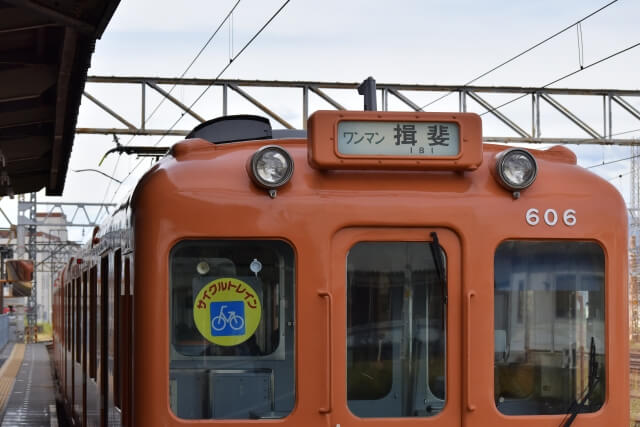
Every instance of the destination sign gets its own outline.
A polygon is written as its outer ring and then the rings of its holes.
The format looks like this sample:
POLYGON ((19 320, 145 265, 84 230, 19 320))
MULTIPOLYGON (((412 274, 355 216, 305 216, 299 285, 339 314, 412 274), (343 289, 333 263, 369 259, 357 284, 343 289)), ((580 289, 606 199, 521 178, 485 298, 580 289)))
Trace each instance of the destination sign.
POLYGON ((481 118, 475 113, 360 111, 329 110, 331 111, 317 111, 309 117, 307 129, 309 141, 308 162, 314 168, 320 170, 412 170, 437 171, 451 170, 460 171, 477 169, 483 161, 482 126, 481 118))
POLYGON ((451 122, 362 121, 338 121, 337 147, 338 153, 344 155, 364 156, 433 157, 452 157, 460 154, 460 139, 459 124, 451 122))

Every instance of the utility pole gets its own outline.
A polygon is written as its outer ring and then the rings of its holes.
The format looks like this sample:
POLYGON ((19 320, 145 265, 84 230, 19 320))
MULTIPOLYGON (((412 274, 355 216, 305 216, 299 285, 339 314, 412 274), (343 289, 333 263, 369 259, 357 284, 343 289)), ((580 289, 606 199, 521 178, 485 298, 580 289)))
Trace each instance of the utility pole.
POLYGON ((38 318, 38 294, 41 290, 43 298, 42 303, 48 307, 51 298, 46 296, 51 294, 47 286, 52 286, 55 278, 55 271, 60 268, 60 261, 62 257, 67 258, 79 246, 74 242, 66 241, 66 227, 95 227, 103 215, 110 214, 110 210, 115 204, 89 203, 43 202, 37 203, 35 193, 19 196, 18 207, 17 242, 16 257, 23 260, 25 256, 34 261, 33 279, 31 293, 27 301, 27 332, 24 336, 28 339, 35 337, 38 318), (51 282, 47 283, 48 276, 39 276, 43 281, 44 290, 38 289, 38 273, 50 273, 51 282), (56 231, 62 232, 58 237, 51 234, 56 231))
MULTIPOLYGON (((33 260, 35 264, 37 250, 36 245, 37 234, 36 211, 36 192, 25 195, 20 195, 18 203, 18 220, 17 229, 18 238, 17 257, 22 259, 26 253, 28 259, 33 260)), ((27 300, 26 319, 27 317, 27 332, 26 337, 30 337, 34 336, 37 326, 37 313, 38 309, 37 304, 37 276, 34 270, 31 292, 27 300)))

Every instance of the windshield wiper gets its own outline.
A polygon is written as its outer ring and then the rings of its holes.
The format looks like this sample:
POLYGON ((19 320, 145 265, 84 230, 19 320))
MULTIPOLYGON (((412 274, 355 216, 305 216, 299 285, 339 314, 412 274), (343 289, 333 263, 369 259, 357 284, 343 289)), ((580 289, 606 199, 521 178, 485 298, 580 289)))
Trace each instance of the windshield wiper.
POLYGON ((448 291, 447 282, 442 255, 442 249, 439 243, 438 236, 436 232, 431 232, 430 235, 432 239, 431 251, 433 260, 435 265, 438 278, 440 282, 442 288, 443 298, 443 302, 446 306, 448 291))
POLYGON ((561 424, 561 427, 569 427, 583 408, 585 408, 585 403, 589 400, 599 381, 599 377, 597 376, 598 368, 598 363, 596 359, 596 347, 594 338, 592 335, 590 344, 589 363, 589 368, 588 381, 586 393, 579 403, 577 399, 573 401, 567 412, 569 418, 561 424))

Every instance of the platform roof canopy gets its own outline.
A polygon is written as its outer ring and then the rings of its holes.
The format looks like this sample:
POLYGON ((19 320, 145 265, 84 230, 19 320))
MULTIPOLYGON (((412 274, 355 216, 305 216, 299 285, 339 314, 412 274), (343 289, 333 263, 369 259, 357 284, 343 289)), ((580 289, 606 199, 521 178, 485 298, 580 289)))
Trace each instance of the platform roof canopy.
POLYGON ((78 111, 96 39, 102 35, 120 0, 0 0, 0 196, 32 192, 45 188, 47 195, 61 195, 73 143, 78 111))

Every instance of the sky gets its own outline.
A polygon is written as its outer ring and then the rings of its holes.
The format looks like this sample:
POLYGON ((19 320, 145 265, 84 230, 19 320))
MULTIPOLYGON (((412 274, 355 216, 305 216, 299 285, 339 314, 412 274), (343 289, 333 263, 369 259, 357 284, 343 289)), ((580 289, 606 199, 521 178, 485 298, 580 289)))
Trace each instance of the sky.
MULTIPOLYGON (((391 2, 355 0, 240 0, 233 14, 232 26, 228 21, 189 70, 185 77, 214 78, 236 57, 221 77, 231 79, 296 80, 359 82, 372 75, 378 82, 453 85, 463 84, 611 2, 600 0, 477 1, 467 0, 430 1, 422 0, 395 0, 391 2), (240 50, 285 2, 284 8, 267 27, 239 56, 240 50)), ((96 47, 88 75, 179 77, 238 0, 191 0, 180 2, 161 0, 122 0, 96 47)), ((640 2, 633 0, 619 0, 581 24, 582 50, 578 46, 578 29, 573 28, 474 83, 485 86, 541 86, 640 41, 640 28, 637 24, 640 2)), ((117 202, 126 196, 150 164, 149 159, 142 162, 132 156, 110 156, 98 167, 102 155, 114 146, 112 135, 76 135, 63 196, 54 198, 38 193, 38 201, 93 202, 117 202), (87 167, 97 169, 124 182, 121 186, 96 172, 73 172, 87 167)), ((552 87, 573 88, 639 89, 640 46, 560 82, 552 87)), ((140 122, 140 88, 87 83, 86 90, 135 124, 140 122)), ((258 94, 282 116, 298 127, 302 122, 299 92, 275 94, 257 89, 251 94, 258 94)), ((583 167, 628 157, 630 148, 616 146, 571 146, 583 167)), ((625 198, 629 199, 630 162, 625 161, 591 169, 615 185, 625 198)), ((84 97, 80 108, 78 127, 121 127, 118 123, 84 97)), ((543 134, 579 138, 586 135, 558 115, 544 119, 543 134)), ((208 119, 221 115, 220 91, 211 89, 193 109, 208 119)), ((601 132, 602 101, 572 105, 585 121, 601 132)), ((179 118, 180 111, 169 103, 164 103, 146 125, 167 128, 179 118)), ((637 130, 624 136, 640 138, 640 122, 631 116, 615 112, 613 133, 637 130)), ((170 146, 180 138, 120 136, 120 143, 170 146)), ((529 97, 507 111, 523 116, 522 127, 530 129, 529 97)), ((178 87, 172 94, 189 105, 203 89, 178 87)), ((356 94, 334 94, 347 108, 362 109, 362 98, 356 94)), ((458 109, 455 94, 429 107, 430 112, 458 109)), ((14 199, 2 198, 0 207, 15 224, 18 209, 14 199)), ((498 123, 487 115, 483 116, 484 135, 502 134, 498 123)), ((257 113, 243 101, 231 99, 230 114, 257 113)), ((198 123, 187 116, 175 128, 188 130, 198 123)), ((148 89, 147 115, 160 100, 148 89)), ((71 230, 70 239, 84 240, 90 231, 71 230)), ((425 104, 437 97, 434 93, 411 97, 425 104)), ((626 99, 640 110, 640 99, 626 99)), ((486 97, 497 105, 502 98, 486 97)), ((312 108, 327 108, 317 101, 312 108)))

